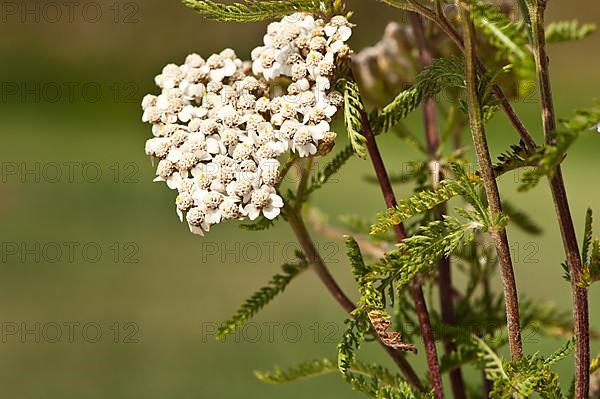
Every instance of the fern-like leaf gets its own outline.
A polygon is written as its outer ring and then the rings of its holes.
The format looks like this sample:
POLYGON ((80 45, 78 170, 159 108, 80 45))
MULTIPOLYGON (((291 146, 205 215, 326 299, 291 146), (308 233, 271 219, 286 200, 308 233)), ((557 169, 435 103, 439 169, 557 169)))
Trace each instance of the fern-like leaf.
POLYGON ((377 214, 378 222, 371 227, 371 234, 376 234, 383 233, 394 225, 397 225, 410 218, 426 211, 430 210, 456 196, 461 195, 457 185, 450 182, 441 184, 436 190, 428 190, 422 191, 405 200, 400 200, 396 208, 389 208, 386 212, 377 214))
POLYGON ((473 232, 484 227, 479 221, 470 220, 464 224, 454 217, 446 215, 443 220, 434 221, 420 227, 416 233, 399 244, 396 250, 388 252, 382 261, 371 266, 372 274, 379 277, 385 286, 394 283, 397 289, 401 289, 409 284, 418 273, 424 272, 432 269, 441 258, 449 256, 462 244, 469 242, 473 239, 473 232))
POLYGON ((350 143, 355 153, 362 159, 366 159, 367 151, 365 144, 366 144, 366 139, 362 132, 363 132, 363 120, 366 116, 366 112, 362 101, 357 83, 351 80, 344 80, 341 82, 344 95, 344 120, 350 143))
POLYGON ((457 58, 438 58, 433 61, 433 64, 423 70, 417 75, 415 84, 402 92, 389 104, 379 111, 371 115, 370 122, 375 134, 378 134, 389 130, 396 125, 423 102, 438 94, 443 89, 449 87, 464 87, 464 67, 461 59, 457 58))
POLYGON ((585 224, 583 240, 582 247, 582 261, 585 265, 589 264, 588 259, 590 248, 592 244, 593 235, 592 231, 593 217, 593 213, 591 208, 588 208, 585 219, 585 224))
POLYGON ((346 329, 343 334, 340 342, 337 347, 338 358, 337 362, 338 368, 342 374, 347 374, 355 360, 356 356, 356 352, 360 347, 365 338, 365 336, 370 330, 371 326, 366 313, 363 308, 357 308, 351 313, 351 317, 346 322, 346 329))
POLYGON ((242 224, 238 227, 243 230, 248 231, 262 231, 267 230, 275 225, 275 220, 271 220, 264 217, 261 217, 256 221, 252 223, 242 224))
POLYGON ((243 325, 246 321, 252 317, 269 303, 279 294, 283 292, 294 278, 307 268, 308 264, 302 254, 297 254, 300 258, 299 262, 295 264, 286 264, 282 266, 283 273, 275 275, 269 283, 269 285, 262 288, 250 297, 228 321, 224 322, 218 330, 217 339, 223 339, 229 334, 235 331, 243 325))
POLYGON ((563 347, 562 347, 545 359, 545 363, 547 366, 551 366, 557 363, 572 353, 575 347, 576 342, 576 338, 574 337, 567 341, 563 347))
POLYGON ((513 69, 519 81, 519 94, 523 95, 530 89, 534 78, 534 70, 533 56, 528 47, 528 37, 523 25, 513 21, 501 11, 501 9, 495 5, 477 1, 469 1, 470 13, 474 23, 485 36, 489 43, 498 50, 498 56, 504 57, 510 61, 513 69))
POLYGON ((506 52, 515 54, 520 59, 524 59, 532 55, 527 48, 527 37, 521 25, 513 22, 496 6, 491 4, 480 2, 468 2, 474 24, 485 34, 491 45, 499 49, 505 50, 506 52))
POLYGON ((378 234, 384 232, 393 226, 401 223, 412 217, 432 209, 456 196, 461 195, 478 210, 483 219, 487 221, 487 213, 486 208, 482 203, 477 194, 476 185, 480 180, 478 176, 474 174, 467 175, 460 166, 453 164, 452 169, 457 176, 457 180, 445 180, 434 190, 425 190, 418 193, 407 199, 401 200, 395 208, 390 208, 385 212, 377 215, 378 222, 371 227, 371 234, 378 234))
POLYGON ((523 192, 534 188, 538 183, 542 177, 553 175, 557 166, 564 160, 567 151, 574 142, 578 135, 571 132, 564 132, 556 134, 552 144, 544 146, 540 151, 529 158, 530 163, 536 164, 536 167, 523 173, 520 185, 517 190, 523 192))
POLYGON ((245 0, 241 3, 226 4, 210 0, 182 0, 183 4, 209 19, 227 22, 256 22, 265 20, 278 19, 296 12, 316 12, 320 11, 320 1, 316 0, 245 0))
MULTIPOLYGON (((268 372, 256 371, 255 376, 262 382, 274 384, 283 384, 297 381, 303 379, 339 372, 336 362, 330 359, 319 359, 304 362, 292 367, 286 368, 275 367, 273 371, 268 372)), ((350 372, 363 375, 372 378, 376 378, 382 383, 394 386, 403 383, 402 377, 391 372, 382 366, 355 361, 349 369, 350 372)))
POLYGON ((569 118, 563 119, 560 121, 566 130, 576 135, 590 131, 594 131, 597 129, 600 118, 600 100, 596 100, 593 106, 585 109, 580 109, 576 111, 574 115, 569 118))
POLYGON ((591 360, 590 369, 590 373, 593 373, 600 369, 600 355, 591 360))
POLYGON ((498 155, 498 163, 494 164, 494 170, 496 177, 498 177, 512 171, 522 168, 536 166, 535 162, 532 158, 534 155, 539 153, 539 150, 529 150, 523 141, 520 141, 519 144, 511 145, 510 149, 498 155))
POLYGON ((322 359, 318 360, 308 361, 289 368, 285 369, 276 366, 273 371, 269 372, 255 371, 255 376, 262 382, 274 384, 281 384, 293 382, 303 379, 336 372, 338 371, 336 363, 329 359, 322 359))
POLYGON ((486 376, 489 380, 496 381, 500 379, 508 379, 508 375, 504 369, 504 365, 502 359, 497 354, 485 341, 485 340, 474 335, 471 335, 471 343, 475 349, 477 357, 483 366, 486 376))
POLYGON ((561 21, 548 24, 545 30, 546 40, 549 43, 554 43, 572 41, 580 40, 589 36, 595 32, 597 28, 595 24, 581 24, 575 20, 570 21, 561 21))
POLYGON ((542 230, 540 226, 533 221, 528 215, 521 210, 515 207, 512 203, 507 201, 503 201, 502 206, 503 212, 509 217, 510 221, 518 227, 525 232, 530 234, 537 235, 541 234, 542 230))

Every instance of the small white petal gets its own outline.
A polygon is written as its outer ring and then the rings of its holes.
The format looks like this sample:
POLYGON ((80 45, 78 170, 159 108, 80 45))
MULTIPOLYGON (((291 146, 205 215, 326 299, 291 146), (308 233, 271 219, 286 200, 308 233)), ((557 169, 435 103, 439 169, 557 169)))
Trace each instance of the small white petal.
POLYGON ((279 208, 283 207, 284 203, 282 198, 278 195, 276 194, 272 194, 270 195, 271 201, 271 205, 275 207, 279 208))
POLYGON ((220 82, 225 78, 225 74, 223 69, 217 69, 215 70, 211 70, 210 73, 210 78, 211 80, 220 82))
POLYGON ((225 77, 229 77, 235 74, 237 67, 233 60, 230 59, 226 59, 224 65, 222 69, 225 77))
POLYGON ((167 185, 169 188, 174 190, 179 188, 183 180, 181 176, 178 172, 174 172, 166 181, 167 185))
POLYGON ((341 40, 346 41, 352 36, 352 30, 350 27, 344 26, 342 26, 338 28, 338 33, 340 34, 341 40))
POLYGON ((330 45, 331 50, 335 53, 339 52, 340 50, 344 45, 345 44, 344 41, 340 40, 339 40, 330 45))
POLYGON ((254 220, 257 219, 260 214, 260 212, 255 206, 251 205, 247 205, 244 209, 248 216, 250 220, 254 220))
POLYGON ((267 207, 263 209, 263 213, 266 218, 270 220, 272 220, 276 218, 280 213, 281 212, 280 208, 276 207, 267 207))
POLYGON ((217 209, 211 209, 206 212, 205 221, 210 224, 218 224, 221 220, 221 211, 217 209))
POLYGON ((206 140, 207 147, 207 151, 211 154, 217 154, 219 153, 221 149, 220 147, 220 143, 216 138, 212 137, 208 137, 206 140))
POLYGON ((337 31, 338 30, 337 27, 330 25, 326 25, 328 26, 325 26, 324 30, 327 36, 330 37, 334 35, 337 31))

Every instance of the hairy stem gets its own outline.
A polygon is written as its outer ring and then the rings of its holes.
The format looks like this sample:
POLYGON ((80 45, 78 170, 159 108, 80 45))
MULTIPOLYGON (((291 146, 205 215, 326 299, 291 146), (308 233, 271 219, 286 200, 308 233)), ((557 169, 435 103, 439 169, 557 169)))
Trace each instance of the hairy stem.
MULTIPOLYGON (((433 387, 436 399, 443 399, 444 395, 435 342, 428 311, 421 285, 416 278, 411 284, 410 288, 412 297, 414 302, 423 338, 430 377, 433 387)), ((362 128, 362 132, 366 139, 366 144, 387 208, 394 208, 397 204, 390 180, 377 145, 376 140, 368 120, 366 113, 362 112, 361 116, 362 128)), ((407 237, 403 224, 399 224, 394 226, 396 237, 399 244, 407 237)))
POLYGON ((313 162, 313 158, 310 158, 305 161, 305 165, 302 169, 300 180, 298 186, 296 197, 297 202, 296 206, 299 210, 303 203, 305 193, 313 162))
MULTIPOLYGON (((589 376, 590 358, 589 335, 589 315, 587 289, 578 286, 582 269, 582 263, 579 252, 577 239, 572 218, 560 164, 559 164, 553 174, 549 179, 555 207, 558 218, 569 271, 571 277, 573 310, 577 340, 575 362, 575 399, 584 399, 588 397, 589 391, 589 376)), ((542 118, 545 140, 548 145, 553 145, 553 135, 556 130, 556 120, 551 87, 548 56, 546 52, 544 18, 546 0, 537 0, 530 10, 531 23, 533 32, 533 45, 542 103, 542 118)))
MULTIPOLYGON (((454 28, 442 13, 435 12, 423 5, 413 0, 410 0, 408 9, 419 14, 435 23, 455 44, 464 54, 465 50, 465 44, 459 33, 454 28)), ((500 101, 501 107, 513 126, 517 131, 522 139, 529 149, 536 149, 536 143, 521 120, 515 112, 502 89, 499 85, 494 85, 492 89, 495 95, 500 101)), ((482 62, 477 58, 475 62, 479 71, 485 74, 486 70, 482 62)), ((382 0, 385 2, 394 6, 406 9, 408 7, 401 7, 398 0, 382 0)))
MULTIPOLYGON (((311 238, 304 222, 298 210, 286 206, 285 214, 290 225, 303 250, 306 255, 311 266, 327 289, 345 311, 351 313, 355 308, 354 304, 343 291, 327 268, 324 261, 311 238)), ((380 343, 402 372, 408 382, 417 389, 423 392, 424 387, 415 371, 402 353, 391 348, 379 341, 380 343)))
MULTIPOLYGON (((460 10, 460 17, 464 27, 465 59, 465 72, 467 87, 467 101, 470 125, 473 140, 489 207, 493 221, 497 220, 502 211, 498 187, 495 178, 484 127, 480 103, 477 92, 477 57, 475 31, 468 11, 461 3, 460 10)), ((508 240, 505 228, 492 228, 491 234, 494 239, 500 266, 504 293, 510 349, 513 361, 518 360, 523 354, 517 290, 508 240)))
MULTIPOLYGON (((439 151, 440 143, 440 135, 437 120, 436 102, 433 98, 425 102, 423 108, 426 142, 432 168, 432 184, 434 189, 444 177, 440 167, 439 151)), ((448 325, 455 325, 452 284, 451 261, 449 257, 444 257, 438 264, 438 281, 440 301, 441 317, 443 322, 448 325)), ((420 68, 425 68, 431 65, 433 60, 427 41, 422 17, 414 12, 409 14, 419 53, 420 68)), ((466 399, 466 391, 461 368, 455 368, 449 373, 454 399, 466 399)), ((449 339, 445 339, 443 344, 447 355, 456 351, 456 345, 449 339)), ((436 217, 439 221, 447 213, 446 204, 442 204, 435 209, 436 217)), ((436 4, 436 15, 442 15, 441 7, 439 1, 436 4)))

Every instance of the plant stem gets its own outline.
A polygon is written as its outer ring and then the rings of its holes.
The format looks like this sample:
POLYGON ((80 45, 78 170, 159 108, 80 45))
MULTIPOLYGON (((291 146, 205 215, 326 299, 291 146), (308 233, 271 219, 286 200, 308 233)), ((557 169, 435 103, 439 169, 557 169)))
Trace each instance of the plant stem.
POLYGON ((313 158, 309 158, 305 161, 305 165, 302 169, 300 180, 298 186, 296 197, 297 204, 296 205, 297 209, 301 209, 300 208, 304 202, 304 197, 308 181, 312 167, 313 162, 313 158))
MULTIPOLYGON (((561 233, 571 279, 573 308, 577 341, 576 349, 575 394, 575 399, 587 399, 589 392, 589 376, 590 358, 589 335, 589 315, 587 289, 579 286, 580 276, 582 269, 582 262, 580 257, 577 239, 571 214, 562 172, 559 164, 553 174, 549 177, 555 208, 559 221, 561 233)), ((546 0, 538 0, 531 6, 530 13, 533 36, 533 45, 541 95, 542 109, 542 118, 545 140, 548 145, 553 145, 553 135, 556 130, 556 119, 552 94, 549 69, 549 59, 546 52, 544 19, 546 0)))
MULTIPOLYGON (((306 255, 311 266, 327 289, 345 311, 349 313, 355 310, 355 305, 346 295, 337 283, 327 268, 323 259, 314 244, 309 234, 305 224, 298 210, 286 206, 285 214, 290 225, 303 250, 306 255)), ((422 392, 425 390, 417 374, 402 353, 391 348, 379 341, 384 348, 399 368, 409 383, 422 392)))
MULTIPOLYGON (((443 14, 439 14, 420 4, 414 1, 409 1, 411 10, 434 22, 455 44, 464 54, 465 50, 465 44, 459 33, 453 27, 443 14)), ((523 123, 518 116, 512 107, 505 94, 499 85, 494 85, 493 90, 495 95, 500 101, 502 109, 529 149, 534 149, 537 147, 534 140, 523 123)), ((477 58, 475 62, 479 70, 485 74, 486 70, 482 62, 477 58)), ((398 6, 395 2, 387 0, 382 0, 390 4, 398 6)))
MULTIPOLYGON (((440 167, 439 149, 440 145, 440 135, 437 120, 436 102, 433 98, 425 102, 423 108, 426 142, 432 168, 432 185, 434 189, 444 177, 440 167)), ((441 315, 442 321, 448 325, 455 325, 452 283, 451 262, 449 257, 444 257, 438 264, 438 280, 441 315)), ((422 17, 416 13, 408 13, 411 23, 419 52, 420 68, 425 68, 431 65, 433 60, 427 41, 422 17)), ((466 399, 466 391, 461 368, 455 368, 449 372, 454 399, 466 399)), ((456 351, 456 347, 451 339, 443 339, 446 355, 456 351)), ((445 203, 435 209, 436 219, 441 220, 448 210, 445 203)), ((439 0, 436 4, 436 14, 441 16, 441 8, 439 0)))
MULTIPOLYGON (((412 282, 410 287, 411 293, 418 317, 425 348, 429 372, 436 399, 443 399, 444 395, 441 377, 437 355, 437 350, 427 307, 421 286, 417 278, 412 282)), ((361 113, 362 132, 366 140, 366 145, 387 207, 392 208, 396 207, 397 203, 386 168, 384 164, 380 153, 366 113, 361 113)), ((394 229, 398 243, 402 242, 406 237, 406 233, 403 224, 394 225, 394 229)))
MULTIPOLYGON (((480 103, 477 92, 478 85, 476 39, 473 25, 468 10, 460 3, 460 16, 464 29, 465 57, 465 72, 467 87, 467 101, 471 132, 483 181, 489 208, 491 213, 492 223, 498 219, 502 212, 499 191, 496 182, 484 127, 480 103)), ((501 269, 507 320, 510 351, 513 361, 517 360, 523 355, 517 290, 508 240, 505 228, 496 229, 492 225, 491 234, 494 240, 501 269)))

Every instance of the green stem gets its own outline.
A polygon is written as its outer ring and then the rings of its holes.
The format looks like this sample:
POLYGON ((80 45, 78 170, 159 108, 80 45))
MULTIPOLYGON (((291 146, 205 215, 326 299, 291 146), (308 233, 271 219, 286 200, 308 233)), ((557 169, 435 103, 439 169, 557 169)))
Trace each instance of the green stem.
MULTIPOLYGON (((437 121, 436 99, 429 99, 423 106, 423 113, 425 129, 425 138, 430 160, 433 165, 432 170, 432 185, 434 189, 444 177, 440 167, 440 134, 437 121)), ((444 257, 438 264, 438 281, 441 313, 442 321, 448 325, 455 325, 452 284, 451 261, 449 257, 444 257)), ((409 16, 419 51, 420 68, 425 68, 431 65, 433 60, 427 41, 423 20, 419 14, 410 12, 409 16)), ((466 390, 461 368, 457 367, 449 372, 454 399, 466 399, 466 390)), ((449 339, 444 339, 444 346, 447 356, 456 351, 456 345, 449 339)), ((447 212, 447 207, 445 203, 435 209, 436 218, 440 221, 447 212)), ((438 0, 435 7, 440 10, 436 13, 441 16, 441 6, 438 0)))
MULTIPOLYGON (((580 256, 576 234, 571 214, 563 177, 560 165, 558 165, 550 179, 551 190, 556 211, 558 218, 569 271, 571 277, 573 310, 577 340, 575 360, 575 399, 587 399, 589 392, 590 347, 589 342, 589 317, 587 289, 579 286, 582 263, 580 256)), ((549 146, 553 144, 553 136, 556 131, 556 120, 551 85, 549 67, 549 59, 546 51, 544 17, 546 5, 545 0, 538 0, 531 6, 530 15, 533 33, 533 46, 541 96, 543 129, 546 142, 549 146)))
MULTIPOLYGON (((465 50, 465 45, 460 35, 443 15, 439 15, 435 12, 419 3, 413 0, 408 0, 407 3, 402 0, 380 0, 386 3, 399 8, 418 13, 436 24, 455 44, 464 54, 465 50)), ((529 149, 535 149, 536 145, 534 140, 521 120, 512 107, 505 94, 499 85, 494 85, 492 88, 495 96, 500 100, 501 107, 513 126, 517 131, 522 139, 529 149)), ((484 74, 487 72, 483 64, 477 58, 475 62, 479 70, 484 74)))
POLYGON ((313 162, 313 158, 308 158, 305 162, 304 166, 302 169, 301 176, 297 191, 296 198, 296 209, 299 210, 304 202, 304 197, 313 162))
MULTIPOLYGON (((421 285, 416 277, 411 284, 410 288, 412 297, 418 318, 424 344, 430 377, 433 386, 434 394, 436 399, 443 399, 444 395, 442 381, 437 354, 437 350, 434 337, 428 310, 421 285)), ((397 201, 386 169, 377 145, 376 139, 371 127, 367 114, 364 112, 361 113, 362 133, 366 140, 366 146, 382 192, 387 207, 392 208, 396 207, 397 201)), ((406 238, 406 232, 403 224, 393 225, 398 244, 406 238)))
MULTIPOLYGON (((284 212, 288 222, 291 227, 311 266, 319 278, 330 293, 340 305, 348 314, 355 310, 355 305, 343 291, 329 271, 324 261, 312 240, 300 213, 298 210, 285 206, 284 212)), ((424 388, 417 374, 401 352, 395 350, 389 347, 382 342, 378 341, 390 356, 406 378, 407 382, 423 393, 424 388)))
MULTIPOLYGON (((459 2, 460 16, 464 29, 465 57, 465 72, 467 87, 467 99, 470 127, 491 215, 493 221, 497 220, 502 211, 500 196, 494 172, 484 127, 480 102, 477 92, 478 83, 476 38, 473 24, 470 17, 468 9, 463 4, 459 2)), ((501 270, 506 310, 510 350, 513 361, 519 360, 523 352, 522 346, 520 322, 517 290, 506 229, 502 228, 497 229, 493 228, 491 234, 494 239, 501 270)))

